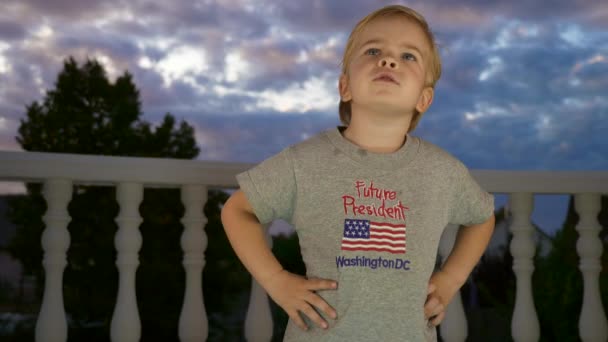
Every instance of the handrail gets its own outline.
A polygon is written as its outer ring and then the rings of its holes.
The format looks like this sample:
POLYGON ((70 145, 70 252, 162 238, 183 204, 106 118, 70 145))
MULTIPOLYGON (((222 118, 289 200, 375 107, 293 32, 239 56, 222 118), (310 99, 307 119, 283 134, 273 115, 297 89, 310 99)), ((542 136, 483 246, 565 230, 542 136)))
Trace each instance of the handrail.
MULTIPOLYGON (((200 184, 218 187, 237 187, 236 174, 252 167, 256 164, 227 162, 157 158, 127 157, 38 152, 0 151, 0 179, 5 180, 30 181, 41 181, 45 179, 70 179, 76 184, 108 185, 128 181, 138 182, 151 187, 177 187, 183 184, 200 184)), ((470 170, 472 174, 486 191, 494 193, 515 193, 520 192, 542 194, 608 193, 608 171, 522 171, 500 170, 470 170)))

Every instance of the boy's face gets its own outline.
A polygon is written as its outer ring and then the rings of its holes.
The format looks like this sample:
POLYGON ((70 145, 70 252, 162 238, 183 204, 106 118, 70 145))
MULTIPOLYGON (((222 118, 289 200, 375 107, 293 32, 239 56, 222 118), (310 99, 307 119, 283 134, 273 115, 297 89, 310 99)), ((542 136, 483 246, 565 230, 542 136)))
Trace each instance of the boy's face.
POLYGON ((358 109, 410 115, 416 110, 421 113, 427 110, 433 99, 433 89, 429 86, 425 86, 427 74, 427 62, 431 53, 429 44, 425 33, 415 22, 404 17, 395 15, 395 16, 377 18, 370 22, 358 36, 351 56, 346 75, 340 76, 339 89, 342 101, 351 101, 352 112, 355 113, 358 109))

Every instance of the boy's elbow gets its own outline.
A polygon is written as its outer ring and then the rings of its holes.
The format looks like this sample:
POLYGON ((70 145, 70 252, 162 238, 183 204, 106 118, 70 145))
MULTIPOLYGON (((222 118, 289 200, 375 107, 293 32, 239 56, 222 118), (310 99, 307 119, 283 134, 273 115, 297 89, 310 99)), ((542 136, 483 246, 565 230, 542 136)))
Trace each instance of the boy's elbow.
POLYGON ((231 195, 224 204, 221 210, 220 216, 222 224, 225 226, 230 219, 230 217, 234 215, 234 203, 233 196, 235 195, 231 195))
POLYGON ((486 223, 490 229, 494 230, 495 224, 495 216, 493 212, 491 215, 486 222, 486 223))
POLYGON ((495 226, 495 216, 493 212, 488 219, 484 222, 479 225, 480 226, 484 228, 488 231, 488 234, 493 234, 493 233, 495 226))
POLYGON ((477 224, 465 225, 461 227, 466 228, 475 228, 475 230, 483 229, 484 231, 488 231, 491 233, 493 232, 495 225, 495 217, 493 212, 485 221, 477 224))
POLYGON ((235 220, 240 218, 243 219, 251 216, 255 217, 253 210, 248 201, 246 197, 242 191, 238 190, 228 198, 229 199, 225 202, 220 215, 222 223, 225 227, 235 220))

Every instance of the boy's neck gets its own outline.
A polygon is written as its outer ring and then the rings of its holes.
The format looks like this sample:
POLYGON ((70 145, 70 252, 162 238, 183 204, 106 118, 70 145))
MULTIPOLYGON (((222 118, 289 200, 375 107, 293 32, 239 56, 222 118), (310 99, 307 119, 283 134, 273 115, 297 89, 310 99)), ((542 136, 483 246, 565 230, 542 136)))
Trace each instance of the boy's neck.
POLYGON ((370 152, 381 153, 391 153, 400 149, 405 142, 407 133, 411 122, 411 115, 403 116, 398 118, 392 117, 393 118, 352 115, 350 124, 343 132, 343 136, 348 140, 361 148, 370 152))

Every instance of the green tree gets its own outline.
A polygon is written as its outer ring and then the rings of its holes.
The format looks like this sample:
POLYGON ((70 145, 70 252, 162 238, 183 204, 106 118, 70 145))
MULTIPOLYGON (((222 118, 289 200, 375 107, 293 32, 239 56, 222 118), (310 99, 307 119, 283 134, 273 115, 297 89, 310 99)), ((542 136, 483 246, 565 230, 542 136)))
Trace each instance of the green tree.
MULTIPOLYGON (((536 267, 533 279, 534 300, 536 305, 541 331, 541 341, 580 341, 578 325, 582 306, 583 294, 583 278, 579 268, 580 259, 576 247, 579 235, 575 228, 579 221, 579 217, 574 208, 574 199, 571 195, 567 216, 561 229, 555 235, 550 253, 545 257, 536 257, 536 267)), ((599 279, 600 285, 600 293, 604 309, 608 307, 608 252, 608 242, 606 238, 608 231, 608 196, 602 196, 602 209, 598 216, 600 224, 603 228, 599 236, 602 242, 604 252, 600 261, 602 268, 599 279)))
POLYGON ((54 89, 47 92, 42 105, 36 101, 27 106, 26 118, 21 120, 17 140, 24 150, 35 151, 87 154, 125 156, 160 157, 191 159, 197 156, 199 151, 194 138, 193 128, 185 122, 181 122, 179 127, 175 127, 175 119, 168 112, 156 130, 152 130, 150 123, 142 120, 139 94, 130 74, 126 72, 113 83, 109 81, 102 65, 94 60, 88 60, 80 67, 72 57, 64 62, 63 70, 59 73, 54 89))
MULTIPOLYGON (((573 198, 571 197, 567 215, 561 229, 551 239, 551 249, 547 255, 536 254, 534 262, 535 268, 532 278, 532 287, 535 307, 540 326, 540 341, 579 341, 578 323, 581 310, 583 294, 583 279, 578 265, 580 260, 576 247, 579 236, 575 228, 579 220, 579 216, 574 209, 573 198)), ((470 327, 469 332, 469 341, 511 341, 510 327, 515 301, 515 275, 512 269, 513 259, 507 247, 501 256, 491 258, 483 256, 472 277, 476 291, 471 291, 473 286, 468 282, 463 288, 463 301, 468 314, 470 327)), ((600 274, 600 291, 604 308, 608 307, 608 252, 608 196, 602 196, 602 209, 598 216, 599 222, 603 228, 599 235, 602 242, 604 252, 601 260, 602 270, 600 274)), ((505 219, 501 211, 496 212, 497 224, 505 219)), ((542 232, 536 227, 537 232, 542 232)), ((539 244, 536 251, 540 250, 539 244)))
MULTIPOLYGON (((70 57, 65 62, 53 89, 47 92, 42 103, 36 101, 26 106, 27 113, 19 128, 17 140, 24 150, 63 153, 191 159, 198 155, 193 128, 184 121, 178 124, 170 113, 166 113, 161 123, 155 127, 143 120, 138 91, 128 71, 113 82, 109 80, 102 65, 93 59, 80 65, 70 57)), ((77 328, 88 322, 102 322, 100 340, 107 340, 110 320, 116 300, 118 273, 115 265, 116 255, 113 240, 118 227, 114 220, 118 212, 114 187, 75 186, 68 210, 72 218, 68 228, 71 240, 67 256, 68 262, 64 275, 64 294, 66 310, 76 326, 70 328, 70 340, 80 340, 81 329, 77 328)), ((143 238, 139 269, 137 275, 138 298, 144 335, 153 335, 167 341, 177 336, 177 322, 184 290, 184 274, 181 262, 180 238, 183 228, 179 221, 184 214, 178 189, 146 189, 140 211, 144 220, 140 228, 143 238), (157 324, 160 314, 164 324, 157 324)), ((40 193, 41 184, 27 184, 28 195, 11 202, 9 216, 19 229, 8 247, 13 256, 22 262, 25 273, 35 275, 39 285, 43 284, 42 253, 40 239, 44 225, 41 218, 46 209, 46 204, 40 193)), ((38 308, 33 306, 32 311, 37 312, 38 308)))
MULTIPOLYGON (((515 281, 515 276, 512 269, 513 259, 509 252, 510 236, 509 241, 505 241, 504 248, 483 255, 467 283, 462 287, 461 294, 468 321, 469 341, 510 341, 510 321, 514 303, 515 281)), ((504 227, 508 222, 504 208, 500 208, 495 211, 496 227, 504 227)))

